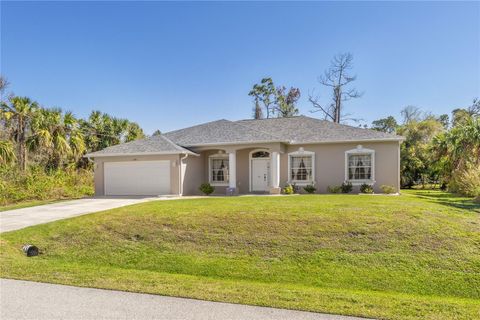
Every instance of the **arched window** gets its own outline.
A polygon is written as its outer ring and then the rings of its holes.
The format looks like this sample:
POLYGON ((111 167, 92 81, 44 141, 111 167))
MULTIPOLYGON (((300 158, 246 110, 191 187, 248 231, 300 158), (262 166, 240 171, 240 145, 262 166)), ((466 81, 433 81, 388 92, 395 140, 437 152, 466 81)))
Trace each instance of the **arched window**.
POLYGON ((270 157, 270 153, 266 151, 255 151, 257 152, 253 152, 251 155, 252 158, 268 158, 270 157))

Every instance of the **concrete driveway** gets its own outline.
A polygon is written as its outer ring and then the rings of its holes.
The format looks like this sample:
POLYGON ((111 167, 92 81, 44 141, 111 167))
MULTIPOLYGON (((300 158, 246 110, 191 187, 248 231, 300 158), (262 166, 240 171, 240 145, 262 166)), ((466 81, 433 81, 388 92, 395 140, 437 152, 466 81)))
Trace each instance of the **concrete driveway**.
POLYGON ((7 211, 0 212, 0 232, 10 231, 24 228, 30 226, 91 213, 110 209, 143 202, 162 199, 158 197, 117 197, 105 198, 89 198, 59 202, 43 205, 7 211))
POLYGON ((306 320, 348 320, 357 318, 280 309, 231 304, 144 294, 130 293, 118 291, 83 288, 59 285, 13 280, 0 279, 0 319, 99 319, 162 319, 203 320, 210 319, 229 320, 246 319, 253 320, 258 319, 267 320, 271 319, 306 320))

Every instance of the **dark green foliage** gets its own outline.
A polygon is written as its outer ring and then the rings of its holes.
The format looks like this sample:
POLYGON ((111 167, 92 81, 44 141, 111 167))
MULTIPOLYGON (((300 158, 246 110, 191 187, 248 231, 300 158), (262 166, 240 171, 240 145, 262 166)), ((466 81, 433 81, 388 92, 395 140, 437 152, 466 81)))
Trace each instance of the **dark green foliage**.
POLYGON ((340 187, 342 193, 348 193, 352 192, 353 188, 352 183, 346 181, 345 183, 344 181, 340 187))
POLYGON ((100 150, 110 146, 125 142, 127 142, 142 138, 145 136, 142 129, 135 123, 125 119, 121 119, 113 117, 108 114, 97 111, 92 111, 88 119, 84 120, 80 119, 81 130, 85 136, 85 145, 88 152, 92 152, 100 150))
MULTIPOLYGON (((33 200, 43 200, 63 198, 74 198, 91 194, 93 189, 91 161, 83 157, 86 153, 96 151, 113 145, 138 139, 144 137, 143 131, 138 124, 125 119, 119 119, 98 111, 92 112, 88 119, 78 119, 70 112, 66 112, 59 108, 49 108, 43 107, 27 97, 18 97, 7 93, 9 100, 0 102, 0 202, 4 204, 33 200), (81 168, 89 171, 75 170, 81 168)), ((6 79, 0 76, 1 90, 5 90, 6 79)))
POLYGON ((23 172, 14 167, 8 167, 0 168, 0 205, 8 205, 26 201, 39 200, 52 200, 78 198, 93 195, 93 172, 89 170, 79 169, 55 170, 51 170, 47 172, 41 166, 30 166, 27 171, 23 172))
POLYGON ((296 104, 300 97, 301 96, 300 91, 298 88, 291 87, 287 92, 285 86, 281 86, 276 89, 275 109, 278 117, 290 117, 298 115, 299 111, 296 107, 296 104))
POLYGON ((283 189, 283 193, 288 195, 293 194, 295 193, 295 189, 293 185, 290 184, 286 185, 283 189))
POLYGON ((419 122, 413 120, 401 126, 397 132, 401 135, 405 137, 405 141, 401 145, 401 183, 402 187, 411 187, 417 184, 425 185, 434 180, 438 180, 438 173, 435 167, 435 162, 431 150, 432 139, 443 131, 443 125, 434 118, 431 117, 419 122))
POLYGON ((276 116, 281 117, 291 117, 297 115, 299 111, 296 107, 296 104, 300 97, 300 89, 292 87, 287 91, 286 86, 281 86, 275 87, 272 78, 263 78, 259 84, 255 84, 249 94, 254 98, 253 117, 255 119, 262 119, 264 116, 268 118, 276 116), (263 112, 260 102, 263 106, 266 112, 263 112))
POLYGON ((308 185, 303 188, 307 193, 312 194, 316 192, 316 190, 315 186, 311 185, 308 185))
MULTIPOLYGON (((275 102, 275 95, 276 91, 275 86, 271 78, 263 78, 259 84, 255 84, 252 89, 248 95, 253 97, 255 102, 255 109, 261 102, 265 111, 265 117, 269 118, 275 114, 275 111, 273 106, 275 102)), ((254 116, 260 116, 260 113, 256 110, 254 116)), ((261 116, 263 117, 263 113, 261 116)))
POLYGON ((369 194, 373 193, 373 186, 369 184, 363 183, 360 187, 360 192, 363 193, 369 194))
MULTIPOLYGON (((420 108, 413 106, 408 106, 401 111, 403 123, 397 127, 396 133, 405 137, 405 141, 401 144, 401 187, 410 188, 420 184, 424 189, 428 186, 447 188, 451 191, 467 195, 475 195, 478 191, 478 173, 476 169, 480 167, 480 100, 474 99, 470 107, 453 109, 451 123, 448 114, 437 116, 423 112, 420 108)), ((380 131, 391 132, 393 125, 396 121, 392 116, 384 119, 375 120, 372 124, 372 128, 380 131)))
POLYGON ((381 119, 376 120, 372 122, 372 127, 370 127, 374 130, 390 133, 395 133, 398 126, 398 124, 396 120, 393 116, 389 116, 389 117, 381 119))
POLYGON ((215 191, 215 187, 211 186, 210 183, 203 183, 199 188, 199 190, 207 196, 211 194, 215 191))

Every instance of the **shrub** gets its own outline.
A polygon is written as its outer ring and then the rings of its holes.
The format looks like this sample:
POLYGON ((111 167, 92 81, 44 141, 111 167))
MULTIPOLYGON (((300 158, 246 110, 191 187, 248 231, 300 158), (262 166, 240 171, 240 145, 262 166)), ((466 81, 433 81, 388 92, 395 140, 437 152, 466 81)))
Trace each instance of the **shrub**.
POLYGON ((203 183, 199 188, 199 190, 203 193, 208 196, 208 195, 212 194, 215 190, 215 188, 208 183, 203 183))
POLYGON ((303 188, 307 193, 311 194, 316 192, 316 188, 312 185, 308 185, 303 188))
POLYGON ((77 198, 93 195, 93 172, 89 170, 62 169, 46 171, 42 168, 37 166, 30 166, 24 173, 14 167, 0 167, 0 205, 5 205, 12 204, 24 201, 39 200, 51 200, 77 198))
POLYGON ((462 170, 458 170, 453 173, 452 178, 449 184, 450 191, 456 192, 466 196, 475 197, 480 197, 480 167, 476 167, 472 165, 462 170))
POLYGON ((363 193, 369 194, 373 193, 373 186, 365 183, 363 183, 360 187, 360 192, 363 193))
POLYGON ((396 189, 396 188, 390 185, 381 185, 380 188, 381 189, 383 193, 388 194, 390 194, 395 193, 396 189))
POLYGON ((353 187, 351 183, 349 182, 343 182, 341 186, 340 187, 342 193, 350 193, 353 189, 353 187))
POLYGON ((342 187, 340 186, 329 186, 328 185, 327 190, 329 193, 333 193, 336 194, 341 192, 342 191, 342 187))
POLYGON ((285 194, 294 194, 295 191, 293 186, 290 184, 288 184, 288 185, 284 187, 283 192, 285 194))

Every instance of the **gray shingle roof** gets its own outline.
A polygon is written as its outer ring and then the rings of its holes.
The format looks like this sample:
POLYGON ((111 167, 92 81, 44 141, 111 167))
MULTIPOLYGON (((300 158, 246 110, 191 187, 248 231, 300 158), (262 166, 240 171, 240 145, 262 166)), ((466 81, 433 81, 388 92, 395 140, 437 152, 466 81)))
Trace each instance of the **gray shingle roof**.
POLYGON ((395 141, 403 140, 403 137, 392 134, 334 123, 304 116, 286 118, 276 118, 257 120, 248 120, 230 121, 223 119, 169 132, 164 134, 113 146, 86 155, 87 157, 138 154, 196 154, 185 148, 206 145, 215 145, 272 142, 282 142, 292 144, 300 144, 356 141, 355 142, 378 140, 384 141, 388 140, 395 141))
POLYGON ((223 119, 221 120, 215 121, 166 133, 165 135, 170 139, 179 145, 186 146, 185 147, 203 145, 224 144, 247 143, 255 142, 286 141, 271 133, 264 132, 260 130, 255 130, 243 125, 239 122, 234 122, 223 119))
POLYGON ((108 147, 99 151, 87 154, 86 156, 89 157, 124 155, 153 154, 195 154, 193 152, 174 143, 169 139, 163 135, 156 135, 151 137, 150 137, 116 145, 108 147))
POLYGON ((401 140, 403 137, 383 132, 338 124, 329 121, 303 116, 286 118, 274 118, 258 120, 248 119, 250 120, 242 120, 235 122, 254 130, 261 130, 267 133, 278 135, 280 139, 288 141, 297 144, 344 141, 379 140, 401 140))
POLYGON ((258 120, 249 119, 236 121, 220 120, 169 132, 165 134, 169 139, 182 146, 191 147, 203 145, 243 143, 274 142, 283 142, 293 144, 354 141, 385 140, 401 140, 402 137, 392 134, 334 123, 324 120, 302 116, 282 118, 274 118, 258 120))

